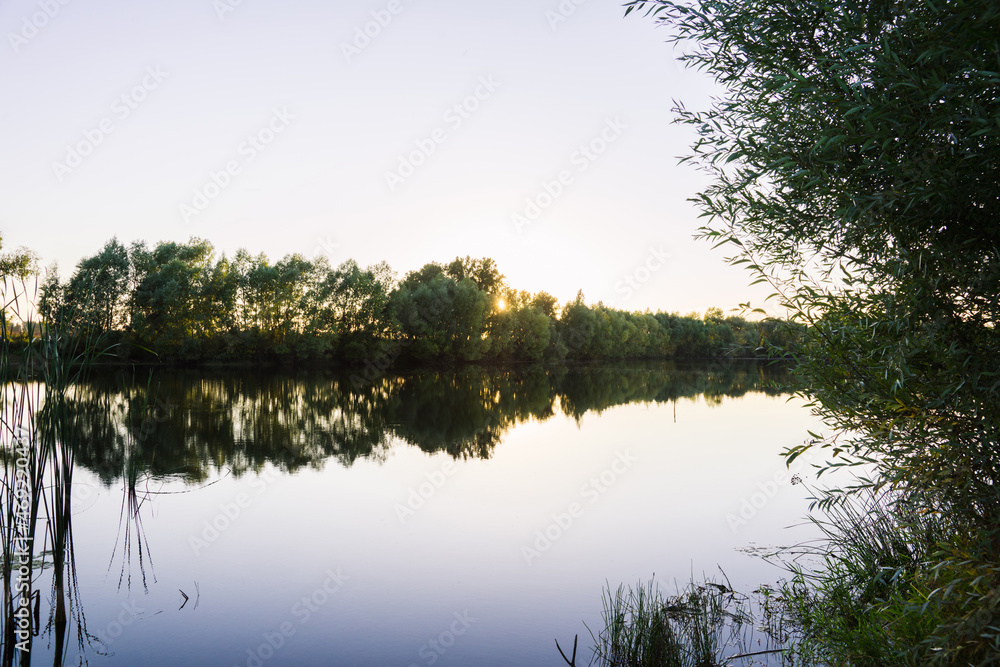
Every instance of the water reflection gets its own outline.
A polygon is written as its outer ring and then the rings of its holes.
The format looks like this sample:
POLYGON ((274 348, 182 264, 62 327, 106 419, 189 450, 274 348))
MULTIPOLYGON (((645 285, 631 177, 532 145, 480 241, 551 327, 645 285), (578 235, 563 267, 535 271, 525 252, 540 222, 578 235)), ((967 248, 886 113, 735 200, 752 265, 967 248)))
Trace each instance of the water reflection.
MULTIPOLYGON (((17 627, 29 627, 29 642, 51 650, 54 666, 93 655, 110 655, 106 640, 87 631, 73 536, 73 480, 77 465, 86 469, 122 500, 116 538, 108 540, 102 555, 110 573, 106 583, 112 590, 149 592, 156 575, 143 521, 145 507, 165 482, 177 481, 195 505, 201 489, 224 478, 262 472, 268 464, 288 473, 322 468, 330 458, 346 469, 362 462, 380 464, 402 443, 459 460, 490 459, 505 436, 517 425, 564 415, 580 423, 586 415, 633 403, 674 404, 683 422, 685 400, 699 398, 711 405, 755 391, 773 396, 787 392, 791 377, 783 369, 751 363, 730 362, 688 367, 662 363, 459 370, 386 375, 367 382, 348 372, 273 372, 185 370, 162 371, 108 370, 61 388, 26 382, 4 385, 4 470, 3 513, 5 607, 2 619, 2 665, 29 665, 32 653, 17 651, 17 627), (15 542, 29 536, 33 543, 27 595, 34 605, 34 617, 23 624, 17 617, 15 542), (14 521, 16 442, 28 441, 30 482, 33 502, 28 522, 14 521)), ((196 579, 180 607, 185 608, 189 593, 201 596, 196 579)))
POLYGON ((110 485, 123 476, 123 470, 140 470, 153 477, 180 476, 191 484, 203 483, 222 469, 237 476, 260 469, 269 462, 286 471, 319 466, 332 457, 345 467, 360 459, 383 460, 396 439, 429 453, 444 452, 455 458, 489 458, 507 431, 526 420, 545 420, 560 412, 578 420, 586 414, 629 403, 662 403, 700 396, 711 404, 752 391, 776 395, 787 390, 790 378, 786 370, 753 363, 728 362, 695 369, 664 363, 623 366, 577 366, 507 370, 481 368, 387 376, 366 383, 347 373, 273 373, 190 371, 161 372, 145 386, 124 391, 130 380, 122 372, 103 374, 73 388, 73 411, 81 417, 72 421, 77 461, 110 485), (142 423, 128 423, 127 414, 151 413, 142 423))

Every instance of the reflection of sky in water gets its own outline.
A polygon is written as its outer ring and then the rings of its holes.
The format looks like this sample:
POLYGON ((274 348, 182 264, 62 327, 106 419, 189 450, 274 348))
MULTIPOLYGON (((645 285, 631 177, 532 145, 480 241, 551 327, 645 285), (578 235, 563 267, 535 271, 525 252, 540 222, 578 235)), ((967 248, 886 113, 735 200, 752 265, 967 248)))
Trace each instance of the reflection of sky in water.
POLYGON ((735 550, 752 542, 767 545, 797 543, 806 533, 781 530, 804 515, 806 490, 785 481, 757 514, 734 534, 726 518, 785 467, 777 452, 801 442, 815 422, 798 402, 752 393, 711 406, 702 398, 680 400, 675 407, 669 403, 625 405, 586 415, 578 422, 559 414, 545 421, 525 421, 508 431, 489 459, 456 460, 395 441, 384 463, 361 458, 347 469, 335 461, 285 475, 272 466, 202 487, 150 482, 149 489, 164 491, 142 506, 153 567, 147 568, 149 595, 142 595, 136 551, 132 551, 132 592, 115 593, 122 557, 109 564, 121 501, 117 483, 107 490, 86 470, 77 470, 78 498, 74 528, 87 631, 108 640, 112 657, 90 656, 91 665, 258 665, 249 653, 268 641, 281 647, 271 656, 263 649, 263 665, 430 665, 514 665, 559 664, 553 638, 565 645, 579 632, 582 652, 589 659, 587 626, 599 630, 602 585, 645 581, 654 573, 669 591, 675 582, 723 567, 737 589, 777 579, 782 573, 735 550), (403 512, 411 488, 428 496, 412 515, 403 512), (560 536, 547 547, 535 541, 546 529, 560 536), (571 508, 576 515, 568 528, 556 530, 557 517, 565 524, 571 508), (529 564, 522 548, 540 547, 529 564), (227 528, 215 534, 204 527, 214 522, 227 528), (182 610, 179 588, 192 598, 182 610))

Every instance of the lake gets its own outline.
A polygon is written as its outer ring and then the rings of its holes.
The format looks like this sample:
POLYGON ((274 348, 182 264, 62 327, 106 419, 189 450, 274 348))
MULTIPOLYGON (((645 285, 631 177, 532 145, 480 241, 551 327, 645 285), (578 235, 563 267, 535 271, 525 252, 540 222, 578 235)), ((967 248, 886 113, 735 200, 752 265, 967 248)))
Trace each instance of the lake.
MULTIPOLYGON (((102 372, 69 390, 61 439, 73 443, 68 573, 65 634, 52 622, 52 566, 36 571, 42 629, 31 648, 32 663, 150 666, 373 665, 561 665, 554 639, 565 648, 580 634, 580 664, 589 659, 590 630, 601 630, 601 588, 657 579, 665 590, 722 569, 737 590, 779 580, 783 572, 747 551, 795 543, 813 535, 802 523, 809 491, 791 480, 779 451, 801 443, 819 425, 799 400, 788 400, 789 374, 750 362, 689 364, 657 363, 414 372, 402 374, 209 370, 102 372)), ((800 464, 798 474, 809 482, 809 467, 800 464)))

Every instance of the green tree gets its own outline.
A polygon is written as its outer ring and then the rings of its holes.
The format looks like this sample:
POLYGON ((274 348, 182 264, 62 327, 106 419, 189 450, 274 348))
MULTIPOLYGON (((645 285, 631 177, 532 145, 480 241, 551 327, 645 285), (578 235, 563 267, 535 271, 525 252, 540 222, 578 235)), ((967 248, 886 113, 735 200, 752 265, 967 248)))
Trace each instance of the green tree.
POLYGON ((200 316, 206 323, 205 328, 213 334, 219 334, 232 330, 236 325, 236 301, 239 285, 239 275, 232 263, 223 254, 206 273, 205 280, 202 290, 202 299, 203 311, 200 316))
POLYGON ((530 305, 536 308, 546 315, 550 318, 555 319, 558 315, 558 302, 555 297, 543 291, 538 293, 531 298, 530 305))
POLYGON ((446 267, 445 272, 459 283, 466 278, 472 279, 478 289, 491 295, 500 294, 506 286, 505 276, 500 273, 493 259, 487 258, 475 259, 468 256, 464 258, 457 258, 446 267))
POLYGON ((150 252, 143 246, 134 246, 131 260, 139 277, 132 299, 132 326, 137 340, 160 354, 187 359, 199 359, 202 355, 202 342, 212 330, 212 322, 206 319, 206 313, 211 311, 213 303, 206 287, 210 284, 213 267, 214 252, 210 243, 204 240, 193 238, 186 244, 163 242, 150 252))
MULTIPOLYGON (((12 252, 7 252, 0 254, 0 277, 8 278, 6 277, 24 279, 33 274, 38 272, 38 258, 34 251, 22 247, 12 252)), ((3 245, 2 236, 0 233, 0 249, 3 245)))
POLYGON ((378 352, 382 339, 391 335, 387 309, 394 281, 394 274, 387 264, 381 263, 362 270, 354 260, 348 260, 332 271, 316 289, 318 313, 327 313, 331 320, 329 327, 340 334, 340 354, 353 361, 372 357, 378 352))
MULTIPOLYGON (((781 304, 811 328, 799 367, 822 418, 842 437, 824 441, 835 465, 868 463, 876 473, 825 499, 827 507, 849 495, 893 489, 891 509, 913 508, 936 523, 930 561, 883 575, 888 588, 864 614, 884 619, 884 641, 894 662, 981 665, 995 658, 1000 636, 1000 384, 1000 298, 1000 5, 986 0, 868 0, 834 3, 823 0, 633 1, 627 11, 644 10, 670 26, 673 42, 686 45, 681 60, 715 78, 725 92, 706 110, 678 109, 679 119, 699 132, 690 160, 713 174, 714 182, 694 199, 708 222, 701 235, 733 251, 730 262, 748 266, 756 280, 772 282, 781 304), (942 620, 919 637, 893 637, 894 628, 910 627, 934 610, 942 620)), ((874 659, 828 637, 856 665, 874 659)))
POLYGON ((128 318, 126 300, 128 296, 128 284, 130 268, 128 250, 115 238, 105 244, 98 254, 80 261, 66 288, 65 300, 74 306, 77 323, 81 326, 94 329, 98 332, 107 332, 125 327, 128 318))
POLYGON ((470 361, 479 360, 487 348, 486 339, 487 318, 493 301, 469 276, 457 281, 446 273, 441 265, 429 264, 407 275, 392 296, 390 306, 391 317, 397 322, 404 337, 412 346, 409 352, 418 359, 444 358, 470 361))
POLYGON ((45 271, 39 291, 37 307, 41 320, 48 325, 57 324, 65 311, 65 285, 60 281, 57 263, 52 263, 45 271))
POLYGON ((596 318, 594 312, 584 302, 584 295, 579 291, 575 300, 562 307, 559 323, 558 333, 560 342, 567 356, 572 359, 590 359, 596 326, 596 318))
POLYGON ((516 321, 513 334, 516 358, 529 361, 538 361, 542 359, 548 350, 552 331, 552 319, 541 310, 533 306, 527 306, 516 311, 516 321))

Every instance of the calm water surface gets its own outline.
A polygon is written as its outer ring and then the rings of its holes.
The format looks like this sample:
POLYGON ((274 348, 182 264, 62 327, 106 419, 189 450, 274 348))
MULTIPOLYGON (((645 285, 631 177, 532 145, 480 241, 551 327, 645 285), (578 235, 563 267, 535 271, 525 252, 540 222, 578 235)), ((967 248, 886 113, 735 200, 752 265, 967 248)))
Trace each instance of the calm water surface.
MULTIPOLYGON (((553 639, 566 646, 579 633, 583 663, 589 658, 587 628, 600 629, 601 587, 657 578, 666 588, 721 567, 738 590, 777 580, 783 573, 740 549, 795 543, 810 536, 807 528, 785 529, 802 521, 808 490, 790 483, 779 451, 800 442, 818 425, 798 401, 787 401, 787 375, 761 366, 730 363, 679 368, 669 363, 513 371, 475 370, 388 375, 370 380, 332 373, 156 372, 147 390, 146 371, 102 375, 73 390, 75 459, 72 528, 77 586, 69 626, 67 664, 148 666, 361 665, 560 665, 553 639), (132 459, 139 512, 130 521, 122 473, 132 459), (156 405, 143 420, 131 419, 144 403, 156 405)), ((55 641, 51 627, 34 640, 32 664, 52 664, 55 641)), ((40 574, 42 624, 52 604, 50 568, 40 574)))

